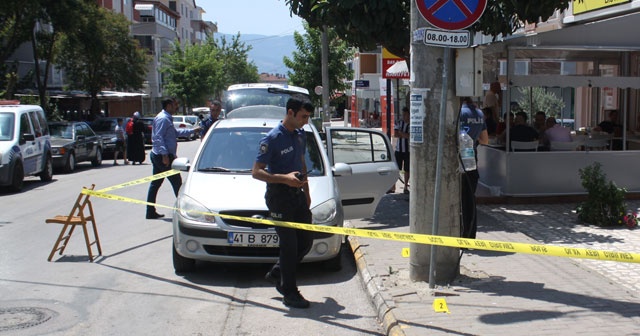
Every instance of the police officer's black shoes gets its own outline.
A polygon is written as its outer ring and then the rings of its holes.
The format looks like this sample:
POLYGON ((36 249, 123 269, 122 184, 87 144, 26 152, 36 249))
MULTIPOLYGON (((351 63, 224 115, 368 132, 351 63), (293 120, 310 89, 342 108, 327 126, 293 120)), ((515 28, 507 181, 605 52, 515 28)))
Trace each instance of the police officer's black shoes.
POLYGON ((164 217, 164 214, 160 214, 155 212, 151 213, 147 213, 146 215, 146 219, 156 219, 164 217))
POLYGON ((296 308, 309 308, 310 304, 310 302, 303 297, 300 293, 300 292, 296 290, 295 292, 288 294, 284 295, 283 298, 283 302, 286 306, 296 308))
POLYGON ((266 273, 265 278, 268 281, 274 285, 275 285, 277 291, 282 295, 284 295, 284 293, 280 284, 280 276, 279 276, 275 274, 271 271, 270 271, 266 273))

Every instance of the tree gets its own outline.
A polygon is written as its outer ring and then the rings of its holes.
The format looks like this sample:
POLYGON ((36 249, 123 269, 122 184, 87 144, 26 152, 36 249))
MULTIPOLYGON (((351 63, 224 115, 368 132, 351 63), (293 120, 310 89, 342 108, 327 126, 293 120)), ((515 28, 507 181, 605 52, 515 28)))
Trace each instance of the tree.
POLYGON ((163 56, 163 65, 160 71, 166 75, 166 83, 164 87, 165 92, 169 95, 179 97, 184 102, 185 106, 190 108, 195 105, 192 104, 206 101, 208 95, 223 88, 222 73, 222 62, 219 58, 219 51, 213 42, 210 38, 204 45, 188 45, 183 49, 178 41, 174 42, 171 52, 163 56))
MULTIPOLYGON (((288 73, 289 78, 292 85, 300 86, 306 88, 312 93, 315 87, 322 82, 321 68, 317 65, 321 63, 321 32, 319 29, 311 28, 308 24, 304 24, 305 34, 294 32, 294 41, 298 50, 293 52, 292 58, 284 57, 284 64, 293 71, 288 73)), ((348 68, 346 63, 353 55, 352 49, 342 40, 337 35, 333 30, 329 30, 328 34, 329 46, 329 87, 335 92, 344 92, 348 87, 346 79, 350 79, 353 75, 353 71, 348 68)), ((321 96, 315 96, 314 103, 318 107, 321 100, 321 96)))
POLYGON ((557 97, 555 93, 546 90, 546 88, 540 87, 522 87, 518 89, 521 96, 518 100, 519 106, 526 112, 531 115, 539 111, 543 111, 548 116, 556 116, 560 115, 561 110, 565 107, 565 103, 561 98, 557 97))
POLYGON ((248 60, 248 52, 251 48, 240 41, 239 33, 229 42, 223 37, 217 41, 213 38, 208 38, 203 45, 189 45, 182 48, 178 42, 174 43, 172 52, 164 56, 161 71, 167 75, 166 92, 170 95, 180 97, 188 108, 198 105, 202 105, 208 97, 218 97, 230 85, 236 83, 250 83, 257 82, 259 78, 257 66, 248 60))
POLYGON ((100 108, 97 94, 105 88, 121 90, 137 90, 141 88, 146 76, 146 65, 150 61, 145 51, 139 47, 138 42, 129 35, 129 22, 124 16, 99 7, 94 4, 83 4, 83 15, 77 18, 78 29, 73 32, 66 33, 60 40, 59 48, 60 52, 56 58, 58 63, 65 71, 71 89, 79 89, 87 91, 91 98, 91 113, 94 117, 99 114, 100 108))
MULTIPOLYGON (((395 55, 408 59, 410 50, 410 14, 411 0, 285 0, 292 14, 299 16, 307 21, 311 26, 316 28, 325 25, 334 29, 339 36, 350 44, 363 50, 372 50, 378 45, 382 45, 395 55)), ((540 19, 545 20, 553 14, 556 9, 566 9, 571 0, 541 0, 534 2, 527 0, 497 0, 489 1, 486 9, 480 20, 469 29, 496 37, 501 34, 506 36, 511 34, 521 27, 522 22, 536 22, 540 19)))

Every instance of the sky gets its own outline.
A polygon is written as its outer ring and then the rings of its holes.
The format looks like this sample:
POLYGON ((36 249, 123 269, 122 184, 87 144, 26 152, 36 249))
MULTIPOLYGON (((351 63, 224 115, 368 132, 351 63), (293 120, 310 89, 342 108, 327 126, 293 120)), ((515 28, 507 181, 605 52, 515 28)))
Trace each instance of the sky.
POLYGON ((231 34, 235 34, 239 32, 243 35, 249 34, 274 35, 292 35, 294 31, 303 32, 302 23, 302 19, 296 16, 291 17, 289 13, 289 9, 284 0, 196 0, 196 5, 201 7, 206 11, 203 15, 203 20, 217 23, 219 33, 231 34))

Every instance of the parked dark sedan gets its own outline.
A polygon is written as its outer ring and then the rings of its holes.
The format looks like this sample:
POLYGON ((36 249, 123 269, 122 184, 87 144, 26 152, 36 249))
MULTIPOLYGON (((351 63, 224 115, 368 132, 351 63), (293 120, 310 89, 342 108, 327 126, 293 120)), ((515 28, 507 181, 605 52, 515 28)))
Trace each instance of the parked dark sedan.
POLYGON ((99 166, 102 162, 102 155, 103 145, 102 138, 94 133, 90 126, 84 122, 51 122, 49 125, 51 140, 53 165, 55 169, 60 169, 68 173, 74 170, 78 162, 91 161, 93 166, 99 166))
MULTIPOLYGON (((117 137, 115 132, 115 128, 117 124, 118 117, 105 117, 96 120, 91 124, 91 128, 99 135, 102 137, 103 145, 103 154, 105 158, 112 158, 115 151, 117 137)), ((123 122, 122 127, 124 128, 130 118, 122 118, 123 122)), ((121 158, 124 153, 119 153, 119 158, 121 158)))

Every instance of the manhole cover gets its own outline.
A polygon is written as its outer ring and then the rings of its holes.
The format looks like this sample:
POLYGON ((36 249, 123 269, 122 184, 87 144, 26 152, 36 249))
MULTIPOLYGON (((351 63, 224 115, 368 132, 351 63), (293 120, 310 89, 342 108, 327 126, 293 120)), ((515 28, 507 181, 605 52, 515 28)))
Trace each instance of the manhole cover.
POLYGON ((53 311, 45 308, 25 307, 15 307, 13 308, 0 308, 0 331, 5 331, 23 329, 41 324, 51 319, 56 313, 53 311))

